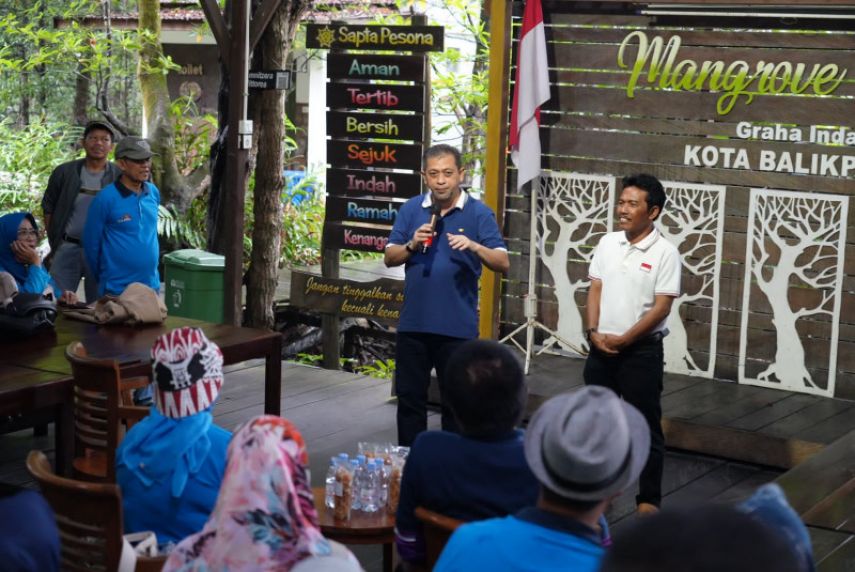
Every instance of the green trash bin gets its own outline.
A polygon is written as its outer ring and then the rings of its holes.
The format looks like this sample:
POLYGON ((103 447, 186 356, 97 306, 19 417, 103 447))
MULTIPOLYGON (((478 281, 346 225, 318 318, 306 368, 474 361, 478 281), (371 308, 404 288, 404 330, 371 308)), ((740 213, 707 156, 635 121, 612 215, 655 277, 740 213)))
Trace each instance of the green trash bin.
POLYGON ((169 315, 193 318, 215 323, 223 323, 223 281, 225 261, 224 256, 195 249, 185 249, 171 252, 164 256, 165 279, 165 300, 169 315))

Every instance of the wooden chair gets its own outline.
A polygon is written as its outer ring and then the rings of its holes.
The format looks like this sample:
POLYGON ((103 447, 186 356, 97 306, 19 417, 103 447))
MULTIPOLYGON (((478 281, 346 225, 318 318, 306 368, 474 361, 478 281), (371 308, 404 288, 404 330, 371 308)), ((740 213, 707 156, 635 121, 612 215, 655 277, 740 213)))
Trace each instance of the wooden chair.
POLYGON ((432 570, 450 537, 457 528, 466 522, 464 521, 449 517, 422 507, 417 507, 415 511, 415 516, 422 522, 425 542, 426 554, 426 570, 432 570))
POLYGON ((143 377, 122 379, 120 367, 117 361, 92 358, 88 356, 84 347, 80 342, 73 342, 66 348, 66 357, 70 363, 73 375, 74 425, 76 456, 73 463, 75 477, 95 482, 115 482, 115 452, 124 433, 123 420, 128 427, 148 414, 148 408, 132 406, 132 390, 147 386, 150 379, 143 377))
MULTIPOLYGON (((61 570, 73 572, 89 572, 93 570, 114 571, 118 569, 122 548, 123 520, 121 494, 118 485, 105 483, 88 483, 60 477, 54 474, 46 457, 41 451, 31 451, 27 458, 27 469, 38 482, 43 494, 54 511, 60 536, 61 548, 61 570)), ((161 570, 166 560, 165 556, 137 559, 136 572, 161 570)))

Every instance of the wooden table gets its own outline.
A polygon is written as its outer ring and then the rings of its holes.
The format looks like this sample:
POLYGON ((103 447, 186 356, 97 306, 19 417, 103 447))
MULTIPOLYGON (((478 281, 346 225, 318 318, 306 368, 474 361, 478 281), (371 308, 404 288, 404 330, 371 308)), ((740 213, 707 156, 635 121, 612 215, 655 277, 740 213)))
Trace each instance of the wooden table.
POLYGON ((352 511, 350 520, 345 521, 334 519, 332 509, 327 508, 325 504, 325 487, 314 487, 313 492, 322 532, 326 538, 345 544, 383 544, 383 572, 393 572, 393 554, 395 515, 385 509, 372 513, 367 513, 360 511, 352 511))
MULTIPOLYGON (((281 333, 209 323, 186 318, 168 317, 164 324, 134 327, 119 325, 103 326, 64 318, 61 314, 57 319, 55 330, 24 338, 0 339, 0 416, 13 416, 46 413, 49 421, 56 422, 56 463, 58 472, 66 474, 73 449, 73 423, 71 403, 71 368, 65 357, 65 349, 71 341, 81 341, 93 357, 115 359, 122 363, 122 371, 128 375, 151 375, 150 350, 156 338, 172 329, 183 326, 199 327, 222 350, 225 365, 257 358, 265 358, 265 413, 278 415, 280 411, 281 387, 281 333)), ((33 419, 41 421, 37 415, 33 419)))

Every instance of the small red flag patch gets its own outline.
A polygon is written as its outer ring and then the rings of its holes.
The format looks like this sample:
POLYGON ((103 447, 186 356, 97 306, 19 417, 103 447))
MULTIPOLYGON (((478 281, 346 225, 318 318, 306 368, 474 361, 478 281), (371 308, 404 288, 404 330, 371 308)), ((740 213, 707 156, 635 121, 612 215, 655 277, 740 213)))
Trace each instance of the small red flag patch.
POLYGON ((642 262, 640 268, 642 271, 649 272, 652 270, 652 265, 648 264, 649 263, 642 262))

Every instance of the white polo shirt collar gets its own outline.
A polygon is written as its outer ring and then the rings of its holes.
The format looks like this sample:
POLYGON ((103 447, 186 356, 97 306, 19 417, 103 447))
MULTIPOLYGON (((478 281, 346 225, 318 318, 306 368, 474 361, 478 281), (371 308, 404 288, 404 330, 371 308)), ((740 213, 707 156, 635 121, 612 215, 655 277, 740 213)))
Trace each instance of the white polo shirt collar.
POLYGON ((620 244, 623 246, 629 245, 630 248, 634 248, 639 250, 646 251, 659 239, 661 235, 657 228, 654 226, 653 230, 640 241, 633 244, 629 242, 625 232, 623 233, 623 237, 620 244))
MULTIPOLYGON (((463 209, 468 199, 468 192, 461 190, 453 209, 463 209)), ((429 208, 433 203, 432 192, 427 192, 424 196, 421 205, 424 208, 429 208)))

